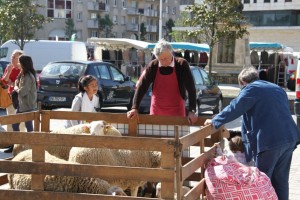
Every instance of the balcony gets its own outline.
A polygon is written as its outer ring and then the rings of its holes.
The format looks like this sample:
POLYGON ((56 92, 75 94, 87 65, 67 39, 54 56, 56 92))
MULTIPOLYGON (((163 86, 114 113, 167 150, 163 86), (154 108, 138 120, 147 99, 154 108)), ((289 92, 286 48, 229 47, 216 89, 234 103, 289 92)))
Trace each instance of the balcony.
POLYGON ((146 28, 146 32, 152 33, 156 33, 157 31, 157 25, 147 25, 145 26, 146 28))
POLYGON ((149 9, 145 9, 144 14, 145 16, 152 17, 158 17, 159 16, 158 11, 159 10, 149 9))
POLYGON ((123 8, 126 10, 126 14, 129 15, 137 15, 142 14, 143 16, 144 12, 144 9, 142 8, 126 7, 128 8, 123 8))
POLYGON ((98 29, 99 27, 98 19, 91 19, 87 21, 87 28, 93 28, 98 29))
POLYGON ((126 30, 129 31, 136 31, 137 33, 138 29, 138 24, 127 24, 126 26, 126 30))
POLYGON ((87 10, 92 11, 106 11, 106 5, 105 3, 93 2, 88 2, 87 5, 87 10))

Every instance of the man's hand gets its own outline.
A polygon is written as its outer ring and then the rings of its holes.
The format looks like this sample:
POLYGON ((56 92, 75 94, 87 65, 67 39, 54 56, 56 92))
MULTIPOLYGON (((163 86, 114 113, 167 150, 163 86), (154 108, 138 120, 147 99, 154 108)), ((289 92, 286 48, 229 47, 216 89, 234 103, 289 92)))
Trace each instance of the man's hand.
POLYGON ((132 119, 138 115, 137 110, 138 109, 131 109, 131 110, 127 112, 127 117, 128 119, 132 119))
POLYGON ((197 123, 198 118, 195 114, 194 112, 189 112, 188 117, 189 124, 191 124, 191 125, 195 123, 196 121, 197 123))
POLYGON ((204 121, 204 126, 209 125, 213 124, 212 123, 212 120, 210 119, 206 119, 205 123, 204 121))

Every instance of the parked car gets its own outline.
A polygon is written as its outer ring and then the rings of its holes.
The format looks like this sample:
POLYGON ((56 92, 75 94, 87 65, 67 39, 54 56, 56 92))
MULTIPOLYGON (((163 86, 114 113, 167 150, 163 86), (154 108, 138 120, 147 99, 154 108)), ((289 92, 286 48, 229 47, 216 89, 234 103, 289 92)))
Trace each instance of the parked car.
MULTIPOLYGON (((212 111, 214 115, 215 114, 218 113, 222 110, 223 104, 223 98, 222 93, 218 86, 218 84, 216 81, 212 81, 211 78, 205 70, 199 67, 195 66, 190 66, 191 71, 194 79, 196 90, 196 103, 197 101, 196 109, 196 113, 198 116, 202 113, 206 111, 212 111)), ((150 111, 152 88, 150 87, 146 94, 143 98, 140 105, 139 110, 140 113, 149 113, 150 111)), ((186 100, 186 108, 188 108, 188 100, 186 100)))
POLYGON ((59 62, 52 62, 44 67, 38 77, 38 99, 42 104, 43 107, 71 107, 72 101, 74 97, 78 92, 78 83, 79 77, 86 75, 94 75, 98 80, 98 94, 100 98, 100 107, 125 106, 130 109, 132 104, 132 100, 135 88, 135 84, 129 76, 125 76, 119 69, 112 64, 107 62, 85 61, 61 61, 59 62))
POLYGON ((9 63, 10 62, 4 61, 0 61, 0 77, 2 77, 4 73, 5 69, 9 63))

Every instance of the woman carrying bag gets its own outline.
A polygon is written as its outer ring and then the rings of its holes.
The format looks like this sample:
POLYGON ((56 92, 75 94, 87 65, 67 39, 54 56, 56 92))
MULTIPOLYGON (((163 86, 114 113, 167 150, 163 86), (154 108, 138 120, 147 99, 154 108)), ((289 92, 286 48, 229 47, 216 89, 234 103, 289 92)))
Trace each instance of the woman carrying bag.
MULTIPOLYGON (((35 71, 33 67, 33 63, 31 57, 26 55, 22 55, 19 57, 19 61, 21 69, 21 70, 16 82, 14 89, 18 94, 18 99, 19 105, 18 105, 16 113, 22 113, 32 111, 36 109, 37 107, 37 88, 36 75, 35 71)), ((31 121, 26 121, 25 124, 28 133, 33 131, 33 122, 31 121)), ((19 127, 20 123, 12 124, 14 132, 15 131, 20 131, 19 127)))

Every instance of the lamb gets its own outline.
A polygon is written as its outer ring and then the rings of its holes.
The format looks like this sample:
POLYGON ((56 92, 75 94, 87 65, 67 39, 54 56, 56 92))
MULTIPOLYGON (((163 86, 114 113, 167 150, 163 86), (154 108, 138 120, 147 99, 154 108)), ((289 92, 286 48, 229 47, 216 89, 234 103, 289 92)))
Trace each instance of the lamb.
MULTIPOLYGON (((69 161, 76 162, 82 164, 103 165, 118 166, 141 167, 151 168, 155 168, 160 166, 161 158, 161 152, 152 151, 124 150, 115 149, 93 148, 89 148, 73 147, 70 152, 69 161)), ((131 189, 131 193, 133 196, 137 196, 138 190, 139 187, 144 185, 147 181, 127 180, 111 179, 107 179, 108 182, 113 185, 119 185, 125 191, 129 186, 131 189)))
MULTIPOLYGON (((118 136, 122 134, 114 127, 101 120, 102 121, 94 121, 89 124, 81 124, 65 129, 60 128, 55 130, 50 133, 53 134, 75 134, 73 135, 86 134, 99 136, 102 135, 113 135, 118 136)), ((59 146, 50 146, 46 147, 46 149, 49 153, 59 158, 66 160, 68 160, 69 154, 71 147, 59 146)), ((15 146, 14 144, 13 155, 15 156, 22 151, 29 149, 31 149, 30 145, 26 145, 16 144, 15 146)))
MULTIPOLYGON (((107 181, 96 178, 78 177, 62 176, 50 175, 46 175, 44 179, 44 190, 47 191, 64 192, 81 193, 104 194, 118 195, 123 196, 128 196, 124 192, 120 187, 110 185, 107 181)), ((25 174, 9 174, 8 177, 9 184, 12 189, 27 190, 31 190, 31 175, 25 174)), ((51 163, 74 164, 78 164, 78 163, 67 161, 56 157, 50 154, 46 150, 45 155, 45 161, 51 163)), ((14 161, 32 161, 32 150, 25 150, 12 159, 14 161)))

